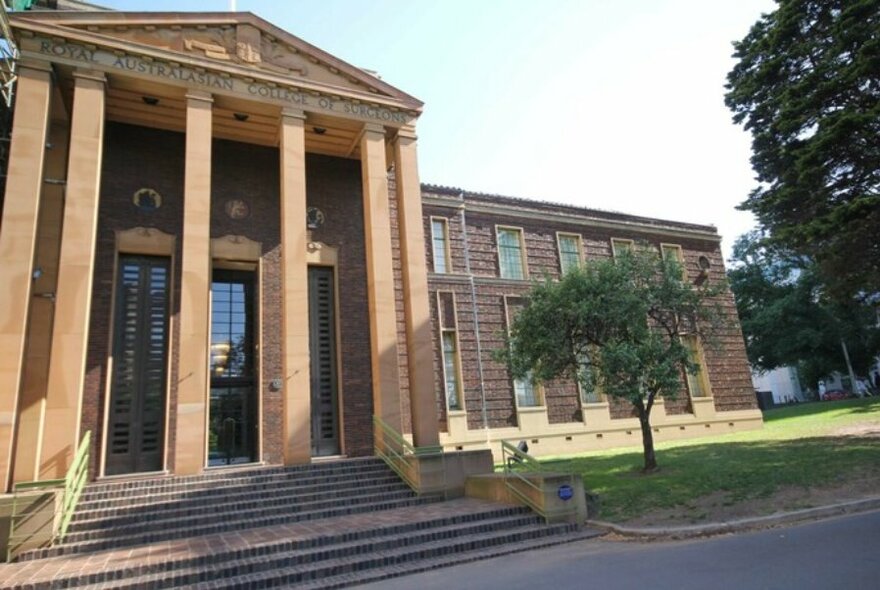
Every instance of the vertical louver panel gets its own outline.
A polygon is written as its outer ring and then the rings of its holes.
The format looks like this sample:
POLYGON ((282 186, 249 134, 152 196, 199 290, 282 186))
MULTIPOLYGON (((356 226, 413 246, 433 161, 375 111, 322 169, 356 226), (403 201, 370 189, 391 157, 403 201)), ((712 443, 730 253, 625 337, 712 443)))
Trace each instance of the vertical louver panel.
POLYGON ((114 328, 113 365, 108 423, 106 474, 115 474, 158 470, 162 468, 168 336, 169 260, 163 257, 121 256, 119 262, 114 328))
POLYGON ((334 275, 331 267, 310 267, 309 272, 309 298, 311 397, 312 425, 312 449, 314 456, 339 454, 338 431, 335 317, 334 275))

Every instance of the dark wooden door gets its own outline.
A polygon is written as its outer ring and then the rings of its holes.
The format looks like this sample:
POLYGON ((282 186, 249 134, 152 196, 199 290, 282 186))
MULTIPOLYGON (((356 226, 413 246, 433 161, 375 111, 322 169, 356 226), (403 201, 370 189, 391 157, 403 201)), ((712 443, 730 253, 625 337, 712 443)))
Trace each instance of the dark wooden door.
POLYGON ((169 280, 170 260, 166 257, 135 256, 125 255, 120 257, 117 277, 114 328, 112 381, 110 395, 105 472, 108 475, 162 470, 163 465, 168 342, 169 280))
POLYGON ((332 267, 309 267, 309 327, 312 425, 311 434, 313 457, 340 454, 338 412, 334 272, 332 267))

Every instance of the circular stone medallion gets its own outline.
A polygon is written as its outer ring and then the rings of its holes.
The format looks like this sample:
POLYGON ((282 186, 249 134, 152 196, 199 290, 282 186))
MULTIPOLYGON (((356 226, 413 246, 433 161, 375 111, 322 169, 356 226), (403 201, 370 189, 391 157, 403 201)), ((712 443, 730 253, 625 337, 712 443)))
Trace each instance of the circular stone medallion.
POLYGON ((226 201, 224 209, 226 214, 230 219, 237 220, 243 219, 249 216, 250 212, 248 203, 241 199, 231 199, 226 201))
POLYGON ((307 229, 315 229, 320 228, 324 224, 325 218, 324 214, 321 210, 316 207, 307 207, 307 229))
POLYGON ((139 210, 147 212, 156 210, 162 206, 162 197, 157 191, 151 188, 141 188, 135 192, 132 198, 132 202, 139 210))

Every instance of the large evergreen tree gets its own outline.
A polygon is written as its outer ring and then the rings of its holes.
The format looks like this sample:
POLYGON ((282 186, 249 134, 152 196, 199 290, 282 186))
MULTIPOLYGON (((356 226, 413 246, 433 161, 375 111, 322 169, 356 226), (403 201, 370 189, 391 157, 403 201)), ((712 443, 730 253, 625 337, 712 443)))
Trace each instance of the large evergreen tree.
POLYGON ((734 43, 737 64, 728 75, 726 103, 734 113, 734 119, 752 133, 752 165, 760 182, 740 208, 754 212, 772 242, 814 260, 816 272, 830 293, 841 299, 853 296, 871 298, 880 292, 880 93, 880 0, 778 0, 778 9, 761 17, 743 40, 734 43))

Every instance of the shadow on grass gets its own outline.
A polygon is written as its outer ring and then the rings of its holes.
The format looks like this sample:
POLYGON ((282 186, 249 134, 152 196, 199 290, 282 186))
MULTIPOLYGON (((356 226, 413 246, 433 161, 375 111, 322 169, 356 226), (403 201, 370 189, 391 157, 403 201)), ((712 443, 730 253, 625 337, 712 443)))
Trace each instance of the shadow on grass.
POLYGON ((660 470, 647 476, 641 473, 642 455, 640 451, 607 456, 574 457, 570 459, 548 461, 544 464, 551 469, 574 473, 583 477, 585 488, 600 496, 602 516, 617 518, 631 518, 652 509, 685 506, 699 497, 716 494, 726 503, 768 497, 781 488, 839 485, 869 476, 880 478, 880 437, 816 437, 796 440, 714 443, 664 449, 657 452, 660 470))
POLYGON ((811 416, 818 416, 830 413, 837 415, 846 414, 861 414, 880 413, 880 397, 869 398, 805 403, 764 411, 763 416, 765 423, 798 417, 811 416))

